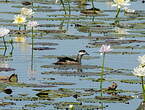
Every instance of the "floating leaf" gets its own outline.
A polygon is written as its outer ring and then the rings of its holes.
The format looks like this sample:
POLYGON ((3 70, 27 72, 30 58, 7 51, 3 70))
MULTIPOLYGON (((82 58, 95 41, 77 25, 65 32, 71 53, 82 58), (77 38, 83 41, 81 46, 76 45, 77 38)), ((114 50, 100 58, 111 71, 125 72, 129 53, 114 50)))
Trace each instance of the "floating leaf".
POLYGON ((55 48, 45 47, 35 47, 32 49, 37 50, 55 50, 55 48))
POLYGON ((0 67, 0 71, 7 71, 5 72, 9 71, 13 71, 17 69, 12 68, 4 68, 0 67))
POLYGON ((121 103, 125 103, 130 100, 134 98, 131 96, 122 96, 116 95, 118 96, 97 96, 94 98, 80 98, 76 100, 87 103, 96 103, 102 101, 100 102, 111 103, 116 103, 120 102, 121 103))
POLYGON ((45 83, 44 81, 44 84, 55 85, 75 85, 75 83, 67 82, 49 82, 45 83))

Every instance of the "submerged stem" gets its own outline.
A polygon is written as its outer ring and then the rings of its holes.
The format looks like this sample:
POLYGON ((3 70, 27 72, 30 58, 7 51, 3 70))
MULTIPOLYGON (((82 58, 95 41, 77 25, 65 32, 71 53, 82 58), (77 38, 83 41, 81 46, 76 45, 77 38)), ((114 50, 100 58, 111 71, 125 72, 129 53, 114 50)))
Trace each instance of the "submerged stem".
POLYGON ((101 80, 100 84, 101 96, 103 95, 102 91, 103 83, 103 79, 104 71, 105 59, 105 53, 103 53, 103 58, 102 65, 102 69, 101 80))
POLYGON ((5 48, 6 50, 7 48, 6 42, 4 36, 3 37, 3 41, 5 48))
POLYGON ((103 57, 102 66, 102 74, 104 74, 104 70, 105 60, 105 53, 103 53, 103 57))
POLYGON ((34 42, 34 37, 33 39, 34 35, 33 37, 34 32, 33 31, 34 31, 32 26, 32 38, 31 37, 32 41, 31 44, 32 42, 32 48, 31 52, 32 50, 31 61, 31 68, 33 71, 33 58, 34 52, 33 54, 34 42))
POLYGON ((69 8, 69 15, 71 15, 71 9, 70 0, 67 0, 69 8))
POLYGON ((141 76, 142 87, 143 95, 144 103, 145 101, 145 94, 144 81, 143 76, 141 76))
POLYGON ((117 18, 120 12, 120 8, 118 8, 117 11, 116 18, 117 18))
POLYGON ((19 27, 19 32, 21 30, 21 26, 19 24, 18 29, 19 27))
POLYGON ((67 14, 66 11, 65 6, 63 0, 60 0, 63 7, 63 9, 65 13, 66 14, 67 14))
MULTIPOLYGON (((94 14, 95 14, 95 11, 94 0, 90 1, 92 2, 92 6, 94 14)), ((92 17, 94 18, 94 16, 92 17)), ((92 20, 94 21, 94 19, 92 20)))
POLYGON ((10 43, 12 48, 10 54, 12 56, 14 48, 13 44, 13 40, 11 39, 10 43))
POLYGON ((91 1, 93 10, 95 11, 94 0, 91 1))

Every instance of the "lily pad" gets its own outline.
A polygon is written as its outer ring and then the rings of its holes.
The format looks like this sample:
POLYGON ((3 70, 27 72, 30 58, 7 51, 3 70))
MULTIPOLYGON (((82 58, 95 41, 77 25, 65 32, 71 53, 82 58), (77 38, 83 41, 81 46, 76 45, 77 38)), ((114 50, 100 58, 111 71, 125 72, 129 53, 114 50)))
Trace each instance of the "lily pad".
POLYGON ((0 106, 6 106, 11 105, 15 105, 15 103, 11 102, 2 102, 1 101, 0 106))
POLYGON ((0 67, 0 71, 7 71, 5 72, 11 71, 15 71, 17 69, 11 68, 4 68, 0 67))
POLYGON ((44 81, 44 84, 55 85, 75 85, 75 83, 67 82, 49 82, 45 83, 44 81))
POLYGON ((55 50, 55 48, 45 47, 34 47, 33 50, 40 50, 38 51, 43 50, 55 50))
POLYGON ((9 96, 5 96, 7 97, 4 97, 4 99, 15 101, 33 101, 46 100, 54 100, 48 97, 21 97, 23 96, 19 97, 14 96, 16 97, 9 96))
POLYGON ((125 103, 130 100, 134 98, 131 96, 127 96, 123 95, 125 96, 97 96, 94 98, 80 98, 76 100, 87 103, 95 103, 99 102, 110 103, 119 103, 117 102, 121 103, 125 103))
MULTIPOLYGON (((39 45, 44 46, 48 45, 49 46, 54 46, 59 44, 55 43, 45 42, 35 42, 37 43, 33 43, 33 45, 39 45)), ((31 45, 32 45, 32 43, 28 43, 31 45)))

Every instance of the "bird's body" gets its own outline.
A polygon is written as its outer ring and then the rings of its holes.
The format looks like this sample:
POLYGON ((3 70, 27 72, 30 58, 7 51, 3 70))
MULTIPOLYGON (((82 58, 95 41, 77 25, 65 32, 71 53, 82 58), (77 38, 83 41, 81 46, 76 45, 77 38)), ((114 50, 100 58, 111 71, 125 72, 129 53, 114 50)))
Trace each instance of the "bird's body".
POLYGON ((58 65, 66 65, 70 64, 73 65, 77 65, 81 64, 81 59, 83 55, 88 55, 88 53, 84 50, 80 50, 78 54, 76 59, 68 58, 70 57, 58 57, 58 61, 55 63, 53 64, 58 65))
POLYGON ((28 1, 23 1, 22 4, 26 6, 33 4, 32 3, 28 1))

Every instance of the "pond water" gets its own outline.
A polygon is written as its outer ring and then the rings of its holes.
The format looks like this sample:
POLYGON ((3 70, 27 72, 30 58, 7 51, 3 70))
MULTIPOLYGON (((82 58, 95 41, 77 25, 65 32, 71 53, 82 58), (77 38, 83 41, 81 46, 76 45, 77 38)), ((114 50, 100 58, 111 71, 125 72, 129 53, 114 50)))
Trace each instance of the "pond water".
MULTIPOLYGON (((132 74, 133 69, 138 65, 137 57, 145 54, 145 39, 144 41, 145 34, 144 30, 145 26, 145 4, 140 0, 131 0, 129 8, 136 10, 132 13, 126 13, 121 9, 118 19, 120 23, 115 24, 116 7, 111 7, 112 0, 94 0, 93 3, 95 7, 101 10, 101 13, 97 14, 90 14, 87 9, 92 9, 92 0, 70 0, 68 5, 68 0, 63 0, 64 6, 66 10, 66 15, 61 1, 56 2, 55 0, 39 0, 27 1, 34 3, 27 6, 23 5, 24 0, 9 0, 8 2, 0 1, 0 26, 10 29, 9 35, 4 37, 7 43, 7 51, 4 47, 2 37, 0 40, 0 79, 6 76, 8 77, 15 73, 18 77, 18 82, 0 81, 1 86, 0 89, 0 110, 41 110, 39 109, 47 110, 66 110, 70 105, 74 105, 74 110, 99 110, 97 109, 106 110, 144 110, 141 85, 140 79, 132 74), (19 14, 22 7, 33 8, 34 13, 33 18, 28 18, 28 20, 33 19, 39 23, 38 27, 33 31, 34 38, 32 44, 32 38, 31 29, 25 29, 22 25, 20 31, 18 25, 13 24, 14 18, 15 15, 19 14), (66 56, 75 58, 79 50, 83 50, 82 49, 87 51, 90 55, 82 57, 82 65, 54 65, 53 63, 57 61, 57 57, 66 56), (105 61, 105 70, 104 81, 100 80, 102 67, 102 57, 99 52, 99 50, 102 44, 109 44, 113 50, 110 53, 106 54, 105 61), (114 81, 118 86, 115 91, 108 91, 107 89, 114 81), (14 91, 10 94, 3 92, 7 89, 14 91), (14 48, 13 50, 10 41, 12 38, 14 48), (70 4, 70 10, 68 9, 70 4)), ((94 13, 94 9, 90 11, 94 13)))

